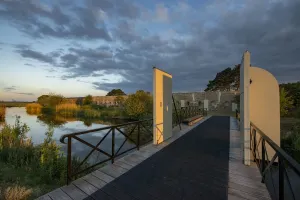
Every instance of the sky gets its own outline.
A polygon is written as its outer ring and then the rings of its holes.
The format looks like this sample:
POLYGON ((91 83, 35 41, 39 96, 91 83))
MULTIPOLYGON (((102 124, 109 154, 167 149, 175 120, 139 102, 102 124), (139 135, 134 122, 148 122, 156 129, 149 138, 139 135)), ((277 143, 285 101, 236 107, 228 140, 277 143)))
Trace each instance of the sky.
POLYGON ((98 96, 104 95, 112 89, 119 88, 128 93, 132 93, 139 89, 152 91, 152 71, 153 65, 173 74, 173 92, 182 92, 201 91, 205 89, 208 81, 214 78, 217 72, 240 63, 244 51, 251 51, 251 66, 258 66, 271 72, 279 82, 292 82, 300 80, 300 0, 155 0, 0 0, 0 100, 34 101, 38 96, 52 92, 61 94, 67 97, 89 95, 98 96))

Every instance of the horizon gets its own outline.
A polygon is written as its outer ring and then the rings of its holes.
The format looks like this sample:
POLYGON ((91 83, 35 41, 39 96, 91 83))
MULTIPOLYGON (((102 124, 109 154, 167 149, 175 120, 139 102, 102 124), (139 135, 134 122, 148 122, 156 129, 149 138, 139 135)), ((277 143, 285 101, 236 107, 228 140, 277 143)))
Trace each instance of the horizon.
POLYGON ((205 89, 208 81, 214 79, 217 73, 228 67, 240 64, 243 53, 248 49, 251 53, 252 66, 257 66, 269 71, 275 76, 279 83, 299 82, 300 69, 298 56, 300 52, 300 40, 298 36, 300 32, 300 2, 296 0, 269 0, 265 1, 257 0, 248 1, 232 0, 170 0, 164 1, 154 0, 150 2, 146 0, 74 0, 34 0, 0 1, 0 25, 1 29, 0 42, 0 101, 7 101, 13 100, 30 102, 35 101, 39 96, 53 92, 68 97, 83 97, 89 94, 96 96, 104 96, 112 89, 121 88, 126 94, 132 93, 139 89, 152 92, 152 68, 155 66, 173 75, 173 92, 201 91, 205 89))

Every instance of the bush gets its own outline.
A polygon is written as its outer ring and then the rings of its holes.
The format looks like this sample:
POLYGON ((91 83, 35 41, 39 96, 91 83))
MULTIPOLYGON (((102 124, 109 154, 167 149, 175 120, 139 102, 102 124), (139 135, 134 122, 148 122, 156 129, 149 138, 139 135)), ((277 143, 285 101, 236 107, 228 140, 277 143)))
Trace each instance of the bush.
POLYGON ((152 113, 153 108, 152 105, 152 96, 149 94, 141 90, 140 90, 135 93, 136 94, 129 95, 129 96, 125 102, 125 113, 132 118, 139 119, 140 119, 152 113))

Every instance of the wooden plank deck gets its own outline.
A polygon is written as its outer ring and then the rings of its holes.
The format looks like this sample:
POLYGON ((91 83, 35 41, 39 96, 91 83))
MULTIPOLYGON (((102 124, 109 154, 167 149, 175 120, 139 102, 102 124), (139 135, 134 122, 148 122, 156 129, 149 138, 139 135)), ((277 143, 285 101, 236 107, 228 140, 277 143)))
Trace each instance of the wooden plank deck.
POLYGON ((229 169, 228 196, 228 200, 246 200, 244 199, 253 200, 271 200, 270 196, 265 184, 261 183, 261 175, 255 163, 252 163, 251 166, 244 166, 243 161, 241 143, 241 134, 238 128, 238 123, 235 118, 231 117, 230 120, 230 138, 229 169))
POLYGON ((170 199, 174 200, 189 199, 223 199, 236 200, 271 199, 264 184, 261 183, 261 177, 256 165, 246 166, 242 164, 242 150, 240 146, 240 133, 237 128, 237 124, 235 118, 223 117, 206 118, 193 126, 184 126, 184 131, 175 130, 173 137, 159 145, 150 144, 145 146, 138 151, 131 152, 123 157, 116 160, 114 164, 109 164, 83 177, 72 182, 70 185, 61 187, 39 198, 41 200, 83 200, 112 199, 116 200, 137 199, 145 200, 149 199, 170 199))
MULTIPOLYGON (((38 198, 38 200, 66 200, 99 199, 116 199, 112 197, 113 194, 109 195, 109 190, 104 192, 100 189, 106 185, 110 183, 120 176, 133 168, 138 165, 146 159, 150 157, 178 139, 179 138, 187 133, 198 125, 210 118, 207 117, 193 126, 182 125, 182 131, 177 126, 173 130, 173 137, 162 143, 158 145, 149 144, 143 147, 138 151, 131 152, 123 157, 116 160, 114 164, 109 164, 85 176, 74 181, 70 184, 57 189, 38 198)), ((125 199, 124 197, 120 199, 125 199)))
POLYGON ((93 194, 101 193, 103 192, 116 199, 170 199, 174 200, 187 199, 227 199, 229 147, 229 117, 213 117, 204 123, 198 126, 169 145, 167 145, 162 149, 147 159, 139 152, 135 152, 121 160, 124 160, 128 162, 132 161, 140 164, 134 167, 125 174, 122 170, 114 172, 108 171, 112 168, 108 167, 104 172, 117 179, 112 181, 93 194))

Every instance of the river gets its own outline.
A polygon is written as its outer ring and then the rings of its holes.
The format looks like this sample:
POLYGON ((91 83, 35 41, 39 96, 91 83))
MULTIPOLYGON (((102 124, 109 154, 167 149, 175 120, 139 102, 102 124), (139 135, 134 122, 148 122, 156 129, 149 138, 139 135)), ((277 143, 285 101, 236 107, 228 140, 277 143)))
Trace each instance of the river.
MULTIPOLYGON (((54 129, 53 138, 61 147, 62 152, 66 154, 67 144, 62 144, 59 140, 62 135, 71 133, 93 129, 109 126, 114 124, 125 123, 120 121, 100 121, 102 120, 85 121, 75 118, 65 118, 61 116, 55 116, 31 115, 27 113, 25 107, 14 107, 12 108, 6 108, 6 114, 5 121, 7 124, 14 125, 16 120, 16 116, 20 116, 21 123, 25 123, 30 129, 27 136, 32 138, 33 145, 37 145, 43 143, 46 136, 45 134, 49 128, 50 124, 54 124, 54 129)), ((91 148, 74 139, 72 141, 72 155, 75 155, 81 158, 85 157, 91 149, 91 148)), ((94 145, 96 145, 102 138, 106 134, 108 130, 105 130, 78 136, 82 139, 94 145)), ((99 148, 109 153, 111 152, 111 148, 112 140, 111 134, 109 134, 101 144, 99 148)), ((124 140, 125 139, 123 135, 117 132, 116 131, 115 140, 115 149, 118 149, 124 140)), ((91 157, 99 159, 99 156, 105 159, 105 155, 100 155, 96 150, 91 157)), ((133 143, 126 142, 122 149, 126 150, 131 147, 133 147, 133 143)))

